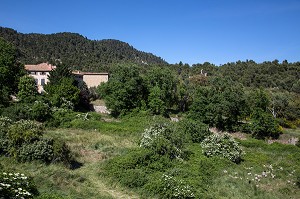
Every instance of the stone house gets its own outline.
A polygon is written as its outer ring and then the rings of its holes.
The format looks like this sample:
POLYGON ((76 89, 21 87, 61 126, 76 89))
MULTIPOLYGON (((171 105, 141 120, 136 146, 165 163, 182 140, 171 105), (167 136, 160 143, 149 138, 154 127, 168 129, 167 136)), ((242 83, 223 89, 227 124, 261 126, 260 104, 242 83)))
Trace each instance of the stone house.
POLYGON ((31 77, 32 76, 35 80, 38 88, 38 92, 40 93, 44 91, 43 88, 44 85, 48 83, 48 76, 50 71, 56 68, 57 67, 47 63, 40 63, 42 64, 32 65, 25 65, 25 69, 31 77))
MULTIPOLYGON (((56 68, 57 67, 47 63, 40 63, 42 64, 32 65, 25 65, 25 69, 28 73, 28 74, 34 78, 38 87, 38 92, 40 92, 40 93, 44 91, 43 86, 48 83, 48 76, 50 71, 56 68)), ((89 87, 87 88, 96 87, 99 85, 103 82, 107 82, 109 77, 109 73, 94 73, 90 72, 72 71, 73 75, 74 73, 75 78, 83 80, 87 85, 89 87)))

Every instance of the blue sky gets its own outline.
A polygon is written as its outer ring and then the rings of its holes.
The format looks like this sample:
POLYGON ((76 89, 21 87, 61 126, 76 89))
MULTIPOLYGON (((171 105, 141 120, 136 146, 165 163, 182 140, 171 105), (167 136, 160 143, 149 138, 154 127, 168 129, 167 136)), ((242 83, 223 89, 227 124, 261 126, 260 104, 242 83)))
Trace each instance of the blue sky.
POLYGON ((300 61, 300 0, 1 0, 0 26, 12 28, 23 33, 39 33, 76 32, 88 38, 97 40, 106 39, 117 39, 128 43, 139 50, 152 53, 163 58, 170 63, 176 63, 180 62, 192 64, 208 61, 217 65, 240 60, 252 59, 257 62, 270 61, 277 59, 281 61, 286 59, 290 62, 300 61))

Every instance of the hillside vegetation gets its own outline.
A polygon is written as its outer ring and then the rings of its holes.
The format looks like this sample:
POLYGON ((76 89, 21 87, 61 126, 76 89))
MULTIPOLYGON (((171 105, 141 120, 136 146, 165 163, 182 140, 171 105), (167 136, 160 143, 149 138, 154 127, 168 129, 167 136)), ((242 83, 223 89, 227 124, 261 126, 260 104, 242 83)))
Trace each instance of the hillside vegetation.
MULTIPOLYGON (((154 155, 149 151, 140 147, 140 141, 145 128, 149 129, 150 126, 158 122, 169 122, 163 118, 140 114, 133 117, 126 117, 120 120, 115 120, 105 116, 96 122, 92 120, 84 121, 77 120, 72 123, 73 127, 69 128, 47 130, 44 135, 45 138, 61 139, 67 143, 79 163, 74 169, 65 168, 62 164, 55 164, 47 165, 37 161, 20 163, 11 158, 0 156, 0 171, 24 173, 32 177, 40 193, 39 198, 116 198, 237 198, 249 198, 273 199, 298 198, 300 190, 297 186, 299 182, 300 148, 295 146, 275 143, 270 145, 262 141, 256 140, 248 136, 238 141, 245 153, 241 163, 237 164, 223 158, 213 157, 209 158, 204 155, 200 144, 188 142, 184 143, 186 150, 190 155, 183 159, 169 159, 164 155, 154 155)), ((300 136, 299 131, 293 130, 291 134, 300 136)))
POLYGON ((45 92, 38 94, 34 78, 27 74, 21 61, 22 53, 18 47, 0 37, 0 198, 32 198, 47 199, 76 198, 230 198, 253 198, 268 199, 299 198, 300 192, 300 131, 300 103, 299 62, 293 63, 275 61, 271 62, 257 63, 250 61, 229 63, 219 67, 209 63, 198 64, 191 67, 182 63, 171 65, 150 65, 134 63, 112 62, 109 81, 100 85, 96 88, 88 88, 84 82, 76 79, 70 70, 75 65, 59 64, 49 74, 49 83, 44 87, 45 92), (91 104, 93 99, 98 101, 93 104, 104 105, 110 110, 110 115, 95 113, 91 104))
POLYGON ((159 64, 157 65, 167 64, 163 59, 152 54, 140 51, 131 46, 127 43, 120 41, 111 39, 101 40, 90 40, 80 34, 63 32, 65 33, 45 34, 24 34, 8 28, 0 27, 0 36, 14 45, 18 49, 20 61, 26 64, 32 64, 44 62, 49 62, 54 64, 63 63, 74 69, 92 72, 109 71, 110 67, 111 66, 117 63, 133 63, 146 65, 159 64))

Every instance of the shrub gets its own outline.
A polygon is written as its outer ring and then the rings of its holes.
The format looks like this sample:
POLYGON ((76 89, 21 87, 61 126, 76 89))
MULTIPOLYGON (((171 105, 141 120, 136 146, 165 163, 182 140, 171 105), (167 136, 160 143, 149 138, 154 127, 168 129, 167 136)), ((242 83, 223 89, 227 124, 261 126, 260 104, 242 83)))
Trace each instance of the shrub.
POLYGON ((32 106, 30 115, 31 119, 33 119, 37 121, 43 122, 47 120, 50 116, 51 114, 51 110, 48 104, 43 102, 44 101, 35 101, 32 106))
POLYGON ((253 119, 251 126, 251 130, 253 137, 260 139, 262 139, 266 137, 278 138, 281 132, 280 131, 279 125, 272 115, 269 114, 262 111, 256 111, 253 115, 252 117, 253 119))
POLYGON ((9 141, 6 136, 0 136, 0 155, 8 155, 9 149, 10 144, 9 141))
POLYGON ((62 162, 66 165, 69 166, 69 165, 73 158, 71 152, 69 148, 64 141, 59 140, 55 139, 53 141, 53 162, 62 162))
POLYGON ((1 172, 0 175, 0 194, 1 198, 8 198, 6 199, 13 198, 22 198, 26 199, 28 198, 32 198, 37 195, 38 195, 38 192, 31 178, 28 177, 23 174, 17 173, 11 173, 1 172))
POLYGON ((41 125, 33 121, 27 120, 21 120, 9 126, 7 135, 9 140, 11 141, 14 146, 21 146, 23 143, 28 142, 28 143, 32 141, 37 140, 43 133, 43 129, 41 125))
POLYGON ((120 180, 121 183, 126 186, 131 187, 129 188, 142 187, 147 181, 147 176, 144 169, 129 169, 122 172, 122 176, 120 180))
POLYGON ((5 135, 7 132, 8 127, 12 124, 12 120, 9 118, 4 116, 0 116, 0 136, 3 135, 5 135))
POLYGON ((208 128, 208 125, 205 124, 201 122, 197 122, 193 120, 189 119, 186 119, 182 120, 177 123, 179 127, 180 130, 183 131, 183 134, 190 136, 191 140, 195 143, 199 143, 204 140, 207 136, 211 135, 211 133, 208 128))
POLYGON ((160 194, 161 196, 162 194, 163 198, 195 198, 193 187, 183 180, 184 179, 174 177, 174 176, 166 174, 163 174, 161 179, 162 187, 160 194))
POLYGON ((17 121, 23 119, 29 119, 29 114, 31 110, 30 111, 30 106, 27 105, 29 104, 23 103, 16 103, 8 107, 2 109, 2 111, 1 115, 9 118, 13 121, 17 121))
POLYGON ((69 127, 71 126, 70 123, 72 120, 76 119, 76 113, 69 109, 63 108, 59 108, 56 107, 52 108, 52 117, 51 119, 47 121, 46 126, 53 127, 69 127))
POLYGON ((181 158, 185 155, 183 150, 183 146, 185 141, 184 135, 179 131, 176 131, 176 129, 165 123, 166 124, 156 124, 147 129, 144 130, 140 144, 140 147, 147 148, 160 155, 168 155, 171 159, 176 158, 181 158))
POLYGON ((37 140, 32 143, 26 143, 21 146, 18 151, 17 158, 17 159, 21 161, 25 161, 40 160, 44 162, 50 162, 53 158, 53 149, 52 145, 53 141, 49 139, 45 139, 41 140, 37 140))
POLYGON ((223 157, 232 161, 233 162, 238 163, 242 160, 242 156, 244 153, 240 146, 238 144, 229 134, 225 133, 224 135, 214 134, 210 136, 207 137, 201 144, 202 149, 204 154, 209 157, 214 156, 218 156, 223 157))

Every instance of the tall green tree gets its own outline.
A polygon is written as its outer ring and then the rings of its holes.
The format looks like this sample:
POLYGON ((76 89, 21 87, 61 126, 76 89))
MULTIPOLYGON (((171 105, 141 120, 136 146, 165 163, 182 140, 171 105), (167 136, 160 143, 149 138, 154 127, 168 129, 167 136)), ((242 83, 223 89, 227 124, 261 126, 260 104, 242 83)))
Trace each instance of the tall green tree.
POLYGON ((163 101, 163 97, 161 89, 157 86, 155 86, 151 88, 150 91, 148 98, 148 105, 152 113, 157 114, 162 114, 162 115, 166 114, 166 107, 167 109, 165 102, 163 101))
POLYGON ((143 80, 140 75, 139 70, 136 66, 130 66, 124 65, 116 68, 112 74, 109 81, 100 85, 97 90, 98 90, 99 95, 103 97, 106 103, 106 105, 111 111, 112 115, 117 116, 121 114, 125 114, 136 108, 141 107, 145 98, 145 87, 143 83, 143 80))
POLYGON ((176 103, 177 83, 178 78, 177 77, 174 73, 174 72, 167 68, 164 68, 154 67, 147 72, 144 79, 145 79, 145 83, 148 91, 151 91, 154 87, 158 87, 160 90, 160 98, 165 104, 166 108, 170 108, 176 103))
POLYGON ((18 90, 19 90, 17 95, 18 99, 22 102, 30 102, 28 103, 35 101, 35 100, 38 95, 37 87, 35 82, 34 78, 27 75, 26 75, 22 77, 21 76, 18 86, 18 90))
POLYGON ((243 117, 245 105, 245 96, 243 88, 239 84, 235 84, 229 79, 225 79, 217 78, 212 80, 210 87, 198 87, 195 94, 193 98, 193 102, 190 108, 189 115, 192 119, 198 120, 207 124, 211 126, 215 126, 221 129, 232 130, 237 125, 239 120, 243 117))
POLYGON ((44 90, 45 88, 46 94, 50 100, 53 105, 59 107, 64 107, 73 109, 74 108, 79 104, 80 98, 80 90, 77 86, 77 84, 73 75, 70 69, 65 65, 58 65, 56 69, 52 70, 49 74, 48 79, 49 77, 49 83, 45 85, 44 90))
POLYGON ((15 94, 17 92, 18 86, 19 78, 25 74, 24 66, 20 63, 17 60, 17 52, 13 46, 0 37, 0 106, 2 105, 6 105, 9 99, 11 94, 15 94))
POLYGON ((45 88, 47 97, 49 98, 53 106, 59 107, 73 109, 78 105, 80 99, 79 98, 80 90, 75 86, 75 82, 74 79, 70 78, 62 78, 59 83, 53 84, 48 84, 45 88))
POLYGON ((49 72, 48 79, 51 85, 57 84, 61 84, 60 83, 63 78, 74 78, 72 71, 67 65, 63 64, 58 64, 56 68, 53 70, 49 72))

